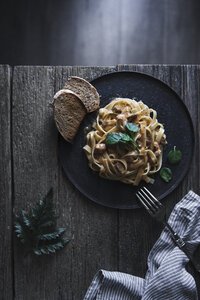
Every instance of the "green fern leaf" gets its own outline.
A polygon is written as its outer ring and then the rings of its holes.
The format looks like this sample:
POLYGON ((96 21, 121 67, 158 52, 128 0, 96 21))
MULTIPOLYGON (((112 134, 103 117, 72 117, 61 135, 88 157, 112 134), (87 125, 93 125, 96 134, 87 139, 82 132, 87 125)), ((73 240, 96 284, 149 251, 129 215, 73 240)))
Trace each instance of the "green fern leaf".
POLYGON ((35 254, 38 255, 54 253, 58 250, 64 247, 65 244, 69 242, 69 238, 63 238, 62 236, 65 231, 65 228, 56 228, 56 221, 58 217, 56 215, 53 206, 53 191, 51 188, 50 190, 44 198, 44 199, 39 201, 35 206, 31 206, 29 211, 27 212, 23 210, 21 212, 16 218, 15 226, 15 231, 17 236, 24 245, 35 254))
POLYGON ((63 245, 67 244, 70 240, 69 238, 63 237, 61 243, 62 241, 63 245))
POLYGON ((64 247, 65 244, 63 240, 60 240, 62 241, 56 243, 47 245, 40 248, 34 250, 34 252, 36 255, 49 254, 55 253, 56 251, 64 247))
POLYGON ((28 214, 27 215, 26 211, 22 210, 21 214, 23 219, 24 224, 28 227, 26 228, 31 228, 31 224, 28 214))
POLYGON ((64 234, 65 229, 63 228, 58 228, 56 231, 44 234, 41 234, 39 237, 40 240, 49 240, 56 239, 60 237, 63 232, 64 234))

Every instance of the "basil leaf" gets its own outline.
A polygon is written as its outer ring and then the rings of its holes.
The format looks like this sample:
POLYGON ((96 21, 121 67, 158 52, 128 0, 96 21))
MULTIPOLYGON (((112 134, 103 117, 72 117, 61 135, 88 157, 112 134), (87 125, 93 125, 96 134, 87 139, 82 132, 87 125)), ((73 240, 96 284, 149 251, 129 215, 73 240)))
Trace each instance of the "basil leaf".
POLYGON ((106 141, 105 139, 106 145, 111 145, 118 144, 121 138, 119 134, 117 133, 108 133, 106 137, 106 141))
POLYGON ((131 142, 132 140, 132 138, 127 134, 123 133, 119 133, 120 138, 119 142, 124 143, 131 142))
POLYGON ((136 132, 137 133, 139 130, 138 126, 132 123, 128 123, 130 122, 126 123, 125 127, 130 135, 131 135, 132 138, 136 132))
POLYGON ((172 178, 172 173, 171 169, 167 168, 168 167, 165 167, 161 168, 161 169, 159 173, 161 177, 165 182, 169 182, 172 178))
POLYGON ((169 152, 167 158, 168 162, 171 164, 175 164, 179 163, 182 157, 182 154, 180 150, 176 150, 176 146, 174 146, 174 149, 169 152))
POLYGON ((125 145, 133 146, 134 150, 137 150, 138 154, 140 152, 137 146, 137 144, 129 134, 123 133, 119 132, 121 133, 108 133, 105 141, 106 145, 117 145, 117 144, 123 149, 125 145))

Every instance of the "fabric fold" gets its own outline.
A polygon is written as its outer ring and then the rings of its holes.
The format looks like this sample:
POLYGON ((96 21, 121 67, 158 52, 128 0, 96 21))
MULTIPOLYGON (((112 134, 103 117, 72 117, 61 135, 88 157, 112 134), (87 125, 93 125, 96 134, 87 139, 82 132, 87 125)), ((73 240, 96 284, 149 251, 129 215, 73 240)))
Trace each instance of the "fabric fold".
MULTIPOLYGON (((197 290, 195 281, 191 274, 187 272, 185 267, 189 260, 182 250, 177 247, 172 239, 169 229, 165 227, 160 236, 150 252, 148 258, 148 268, 145 279, 124 273, 101 270, 96 274, 83 300, 128 300, 132 299, 153 300, 198 300, 197 290)), ((191 190, 182 200, 177 203, 170 216, 168 222, 172 227, 188 244, 188 248, 192 254, 200 243, 200 197, 191 190)))
POLYGON ((95 276, 85 296, 84 300, 95 300, 110 299, 108 300, 125 299, 129 300, 133 299, 137 300, 141 299, 143 291, 144 285, 144 279, 142 278, 131 275, 125 273, 110 271, 103 270, 99 270, 95 276))

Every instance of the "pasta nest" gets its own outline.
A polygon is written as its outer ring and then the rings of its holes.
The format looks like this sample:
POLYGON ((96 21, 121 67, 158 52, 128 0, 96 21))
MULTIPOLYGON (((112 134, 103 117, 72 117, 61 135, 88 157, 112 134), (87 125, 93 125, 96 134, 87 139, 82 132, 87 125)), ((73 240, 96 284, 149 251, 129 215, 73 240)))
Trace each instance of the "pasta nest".
POLYGON ((154 179, 150 176, 159 171, 162 165, 163 147, 166 143, 166 137, 164 127, 157 119, 157 113, 154 109, 150 108, 141 101, 136 101, 135 99, 123 98, 116 98, 103 108, 99 109, 99 112, 96 121, 93 125, 93 129, 87 134, 86 141, 86 145, 82 148, 84 149, 89 162, 89 166, 93 171, 98 172, 101 177, 112 180, 117 180, 136 186, 143 180, 148 183, 154 183, 154 179), (132 123, 138 127, 138 131, 134 134, 134 142, 136 146, 134 150, 128 143, 122 147, 118 144, 114 145, 108 145, 106 142, 107 135, 111 133, 126 133, 126 123, 132 123))

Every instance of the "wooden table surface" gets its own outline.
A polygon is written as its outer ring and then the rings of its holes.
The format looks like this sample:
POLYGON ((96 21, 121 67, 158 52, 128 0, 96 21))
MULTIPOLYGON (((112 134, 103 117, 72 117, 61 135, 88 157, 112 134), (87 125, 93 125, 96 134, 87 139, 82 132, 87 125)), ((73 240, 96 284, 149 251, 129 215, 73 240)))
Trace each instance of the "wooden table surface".
POLYGON ((116 270, 143 277, 147 269, 147 257, 149 252, 162 230, 162 226, 151 219, 143 209, 131 210, 118 210, 104 207, 96 204, 89 200, 73 187, 65 175, 58 160, 57 151, 57 141, 58 133, 54 124, 51 104, 53 96, 64 85, 69 75, 77 75, 88 80, 109 72, 123 70, 137 71, 152 75, 168 84, 179 94, 188 108, 194 124, 196 140, 193 162, 188 173, 179 187, 163 200, 168 216, 176 203, 191 189, 196 193, 200 193, 200 176, 199 172, 200 152, 199 146, 200 128, 200 66, 196 65, 119 65, 109 67, 33 66, 17 66, 12 68, 8 66, 0 66, 0 110, 1 114, 0 123, 1 127, 0 136, 1 143, 0 150, 0 235, 1 239, 0 250, 0 291, 1 299, 64 299, 75 300, 82 299, 94 275, 99 269, 116 270), (54 201, 57 212, 60 216, 57 224, 67 228, 66 235, 71 238, 70 243, 55 255, 42 257, 26 256, 23 248, 13 233, 13 214, 27 208, 30 203, 34 203, 44 196, 50 187, 54 187, 54 201))

